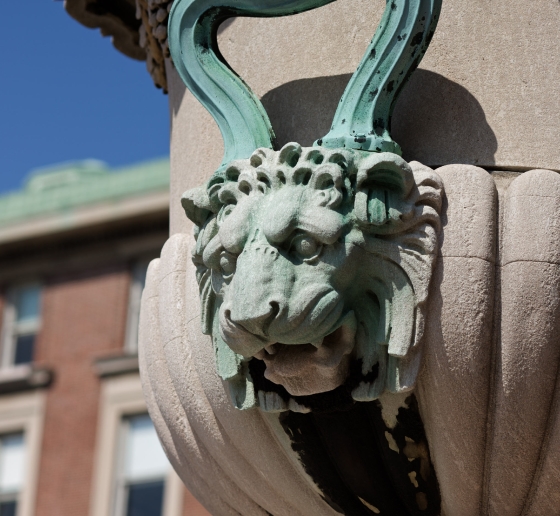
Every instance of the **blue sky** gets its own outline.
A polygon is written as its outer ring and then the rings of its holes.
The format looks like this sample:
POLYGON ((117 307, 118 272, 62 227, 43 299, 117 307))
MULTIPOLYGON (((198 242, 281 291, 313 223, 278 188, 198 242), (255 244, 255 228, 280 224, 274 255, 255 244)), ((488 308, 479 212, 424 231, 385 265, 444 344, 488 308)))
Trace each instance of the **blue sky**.
POLYGON ((0 193, 20 188, 22 181, 32 169, 67 161, 91 158, 103 160, 113 167, 168 155, 169 141, 169 118, 166 95, 154 86, 143 62, 134 61, 115 50, 109 39, 102 37, 97 29, 88 29, 71 18, 64 10, 62 1, 44 0, 26 0, 22 2, 5 2, 2 7, 3 25, 0 34, 2 53, 2 71, 0 75, 0 193))

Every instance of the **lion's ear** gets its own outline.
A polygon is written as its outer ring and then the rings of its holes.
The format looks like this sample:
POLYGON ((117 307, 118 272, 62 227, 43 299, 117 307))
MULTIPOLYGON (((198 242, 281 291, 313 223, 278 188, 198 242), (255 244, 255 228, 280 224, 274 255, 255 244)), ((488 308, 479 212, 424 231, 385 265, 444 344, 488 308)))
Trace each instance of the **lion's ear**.
POLYGON ((211 203, 205 186, 201 186, 187 191, 182 195, 181 204, 188 218, 195 224, 200 227, 204 224, 211 212, 211 203))

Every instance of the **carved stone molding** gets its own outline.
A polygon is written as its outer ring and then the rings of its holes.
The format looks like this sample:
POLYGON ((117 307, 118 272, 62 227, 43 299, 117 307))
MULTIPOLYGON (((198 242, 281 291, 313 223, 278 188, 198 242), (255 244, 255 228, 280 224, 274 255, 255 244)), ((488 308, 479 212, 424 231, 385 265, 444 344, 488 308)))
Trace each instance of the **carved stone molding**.
MULTIPOLYGON (((538 516, 555 514, 559 503, 560 399, 558 334, 560 330, 560 175, 544 169, 513 175, 507 185, 501 179, 497 190, 490 173, 469 165, 450 165, 435 170, 445 186, 440 244, 427 306, 428 317, 424 333, 423 366, 415 392, 427 436, 404 434, 414 442, 399 442, 405 416, 414 422, 414 400, 392 394, 381 395, 380 400, 357 405, 381 408, 382 426, 367 429, 373 443, 381 436, 389 446, 389 464, 409 452, 411 465, 433 462, 441 496, 441 514, 453 516, 538 516)), ((315 451, 303 437, 311 432, 302 418, 310 418, 314 425, 322 425, 327 415, 284 412, 278 414, 257 410, 240 411, 232 409, 226 383, 216 374, 213 340, 200 332, 198 288, 195 277, 196 265, 188 261, 188 253, 197 249, 186 235, 175 235, 165 246, 161 259, 151 264, 143 315, 141 372, 159 432, 183 479, 215 514, 233 514, 231 507, 249 515, 267 488, 255 480, 263 473, 273 491, 260 506, 272 514, 337 514, 331 506, 321 506, 315 491, 306 489, 325 480, 313 463, 315 451), (218 491, 202 481, 216 476, 244 493, 218 491), (223 455, 225 437, 245 458, 223 455), (296 462, 283 463, 292 453, 298 458, 296 462), (260 469, 269 464, 279 467, 273 471, 260 469)), ((348 500, 339 492, 328 491, 326 499, 331 500, 348 500)), ((338 440, 338 447, 350 453, 350 443, 338 440)), ((347 411, 348 429, 359 434, 351 425, 352 411, 347 411)), ((339 511, 348 514, 363 514, 353 507, 339 511)), ((340 423, 330 414, 329 426, 339 428, 340 423)), ((384 510, 379 514, 417 514, 384 510)), ((378 510, 373 499, 360 497, 378 510)), ((326 434, 315 434, 322 444, 326 434)))
POLYGON ((139 41, 141 46, 146 52, 147 69, 153 79, 156 86, 163 89, 167 94, 167 79, 165 67, 165 60, 170 58, 169 48, 167 38, 167 31, 168 15, 174 0, 136 0, 137 8, 136 15, 142 22, 139 32, 140 37, 139 41))
POLYGON ((139 60, 146 60, 147 68, 154 81, 155 85, 167 92, 167 80, 165 68, 165 59, 170 58, 167 40, 167 28, 168 14, 174 0, 65 0, 64 7, 71 16, 84 25, 91 28, 99 28, 102 35, 111 37, 114 46, 118 50, 129 57, 139 60))
POLYGON ((141 60, 146 59, 146 54, 139 41, 140 20, 136 16, 136 5, 135 0, 64 0, 64 6, 67 12, 80 23, 90 28, 100 28, 102 36, 109 36, 117 50, 134 59, 141 60))
POLYGON ((358 404, 342 397, 344 408, 336 411, 330 399, 321 405, 319 393, 312 411, 303 412, 293 403, 284 411, 274 411, 274 396, 269 395, 271 411, 261 408, 242 410, 234 408, 229 393, 230 381, 221 379, 217 372, 214 339, 200 331, 201 300, 198 295, 197 268, 191 258, 198 248, 190 236, 179 234, 171 237, 164 247, 161 258, 150 263, 143 300, 140 331, 140 370, 149 410, 170 460, 191 491, 212 513, 218 515, 331 516, 339 515, 366 516, 373 514, 424 516, 439 516, 440 497, 428 446, 414 393, 384 394, 374 401, 358 404))

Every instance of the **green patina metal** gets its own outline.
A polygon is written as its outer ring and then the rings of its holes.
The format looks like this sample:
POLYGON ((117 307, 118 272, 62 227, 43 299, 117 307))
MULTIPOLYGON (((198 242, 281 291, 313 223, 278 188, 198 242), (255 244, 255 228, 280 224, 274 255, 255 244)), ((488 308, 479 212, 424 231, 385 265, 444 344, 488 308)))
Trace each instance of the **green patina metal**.
POLYGON ((335 115, 331 131, 316 143, 330 148, 345 147, 380 152, 393 152, 401 155, 400 146, 390 137, 391 118, 393 110, 399 95, 410 76, 417 67, 428 47, 434 33, 440 15, 442 0, 387 0, 387 6, 377 31, 361 63, 347 86, 335 115))
POLYGON ((223 137, 225 150, 223 161, 224 165, 235 159, 249 157, 254 150, 260 147, 272 148, 275 137, 267 113, 258 98, 237 74, 232 70, 219 51, 216 38, 218 26, 228 18, 236 16, 261 17, 275 17, 300 13, 330 3, 335 0, 272 0, 268 1, 250 0, 188 0, 175 2, 169 16, 169 44, 172 57, 178 72, 189 89, 211 114, 217 122, 223 137))
POLYGON ((151 192, 168 190, 170 173, 169 158, 164 158, 113 170, 109 170, 104 163, 94 160, 67 163, 32 172, 29 177, 23 190, 0 196, 0 227, 31 219, 69 211, 97 203, 115 203, 124 198, 145 195, 151 192))
MULTIPOLYGON (((235 159, 247 158, 259 147, 274 148, 275 137, 267 114, 258 98, 228 64, 219 51, 216 36, 219 25, 226 19, 234 16, 273 17, 291 15, 323 6, 335 0, 185 0, 175 2, 169 17, 169 37, 170 51, 180 76, 191 91, 216 120, 223 136, 225 149, 223 166, 235 159)), ((351 148, 371 151, 400 153, 400 147, 390 137, 391 115, 397 99, 404 85, 421 60, 430 42, 439 18, 442 0, 387 0, 387 5, 378 29, 363 59, 348 85, 335 115, 331 131, 315 143, 330 148, 351 148)))

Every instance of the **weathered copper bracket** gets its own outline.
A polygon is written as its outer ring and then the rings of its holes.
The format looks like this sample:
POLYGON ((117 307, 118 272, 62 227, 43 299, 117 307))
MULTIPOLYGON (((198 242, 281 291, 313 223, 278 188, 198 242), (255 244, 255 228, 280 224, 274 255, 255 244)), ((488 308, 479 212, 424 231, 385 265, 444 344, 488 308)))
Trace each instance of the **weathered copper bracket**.
MULTIPOLYGON (((218 124, 224 140, 225 149, 223 166, 235 159, 246 159, 258 148, 274 148, 274 133, 267 114, 259 99, 231 68, 219 51, 217 40, 217 29, 224 20, 233 16, 272 17, 291 15, 324 6, 334 0, 187 0, 175 2, 170 14, 169 27, 170 51, 179 74, 190 90, 212 115, 218 124)), ((327 135, 317 141, 317 145, 333 148, 348 148, 400 154, 400 148, 389 135, 392 111, 402 88, 423 57, 435 30, 441 9, 442 0, 388 0, 385 13, 360 65, 348 84, 335 115, 331 130, 327 135)))

